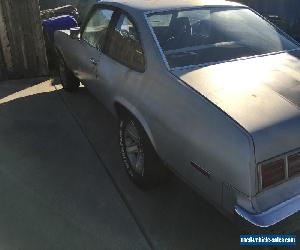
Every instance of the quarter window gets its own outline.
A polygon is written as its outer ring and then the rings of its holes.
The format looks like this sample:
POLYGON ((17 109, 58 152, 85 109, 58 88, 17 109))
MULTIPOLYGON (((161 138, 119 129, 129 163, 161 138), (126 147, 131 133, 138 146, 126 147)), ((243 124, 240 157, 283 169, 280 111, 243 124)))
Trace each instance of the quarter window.
POLYGON ((92 46, 98 49, 102 49, 104 45, 106 38, 108 30, 109 24, 111 20, 113 14, 113 10, 99 9, 93 15, 90 19, 86 26, 82 35, 82 38, 92 46))
POLYGON ((141 44, 137 30, 133 23, 124 15, 121 15, 114 30, 112 32, 110 40, 107 47, 107 54, 114 59, 132 69, 139 71, 144 71, 145 65, 143 50, 141 44))

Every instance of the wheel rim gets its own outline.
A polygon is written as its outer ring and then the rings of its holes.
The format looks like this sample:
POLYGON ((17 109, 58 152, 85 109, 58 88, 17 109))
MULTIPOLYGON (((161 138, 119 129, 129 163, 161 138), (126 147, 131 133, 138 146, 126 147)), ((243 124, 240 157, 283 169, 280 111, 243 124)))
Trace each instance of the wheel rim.
POLYGON ((126 153, 131 166, 136 173, 143 175, 144 173, 144 154, 139 133, 133 121, 131 121, 126 125, 124 133, 124 141, 126 153))

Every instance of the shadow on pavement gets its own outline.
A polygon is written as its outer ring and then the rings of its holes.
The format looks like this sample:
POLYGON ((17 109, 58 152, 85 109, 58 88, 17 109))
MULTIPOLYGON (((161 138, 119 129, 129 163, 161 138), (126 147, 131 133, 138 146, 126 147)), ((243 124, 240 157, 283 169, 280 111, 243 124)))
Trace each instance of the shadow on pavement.
MULTIPOLYGON (((6 91, 7 96, 3 96, 0 100, 0 243, 0 249, 26 249, 30 250, 49 249, 71 249, 150 249, 149 245, 131 215, 101 163, 62 101, 56 90, 48 80, 34 85, 26 83, 16 92, 6 91)), ((11 89, 17 89, 12 84, 11 89)))

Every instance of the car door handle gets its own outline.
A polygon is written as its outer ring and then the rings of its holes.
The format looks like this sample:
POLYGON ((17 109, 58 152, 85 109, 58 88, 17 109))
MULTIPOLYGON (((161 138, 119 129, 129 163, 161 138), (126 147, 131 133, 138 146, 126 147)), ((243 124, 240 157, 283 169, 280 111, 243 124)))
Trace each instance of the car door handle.
POLYGON ((98 62, 93 58, 88 59, 90 60, 90 61, 93 65, 97 65, 98 62))

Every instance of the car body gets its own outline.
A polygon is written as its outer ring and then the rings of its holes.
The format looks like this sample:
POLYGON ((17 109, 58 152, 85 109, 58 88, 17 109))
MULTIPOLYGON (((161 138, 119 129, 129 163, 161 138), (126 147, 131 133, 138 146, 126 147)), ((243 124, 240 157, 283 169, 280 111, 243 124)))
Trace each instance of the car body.
MULTIPOLYGON (((300 207, 300 69, 300 54, 299 45, 261 17, 258 16, 245 6, 233 2, 196 0, 178 1, 157 0, 141 1, 104 1, 94 6, 83 25, 79 35, 73 31, 60 31, 55 33, 55 43, 58 53, 71 73, 83 83, 116 117, 120 117, 120 111, 125 111, 138 121, 158 155, 170 168, 219 208, 229 214, 238 214, 257 226, 268 227, 298 212, 300 207), (184 48, 178 47, 187 36, 195 42, 208 40, 207 27, 211 30, 212 24, 197 19, 208 15, 212 20, 214 25, 218 25, 219 34, 224 34, 221 27, 237 30, 231 27, 238 25, 232 21, 243 17, 255 22, 254 29, 263 28, 265 37, 270 32, 270 42, 267 38, 262 42, 265 53, 260 53, 236 42, 219 40, 213 44, 206 42, 200 45, 184 48), (92 26, 93 19, 98 10, 103 20, 101 26, 92 26), (92 34, 92 32, 98 32, 96 38, 92 34), (108 34, 104 40, 103 32, 108 34), (274 52, 269 49, 274 45, 274 52), (194 20, 190 19, 192 11, 194 20), (122 47, 125 40, 128 44, 122 47)), ((258 40, 251 37, 246 31, 245 44, 260 44, 258 40)), ((232 37, 239 36, 241 32, 232 33, 232 37)))

